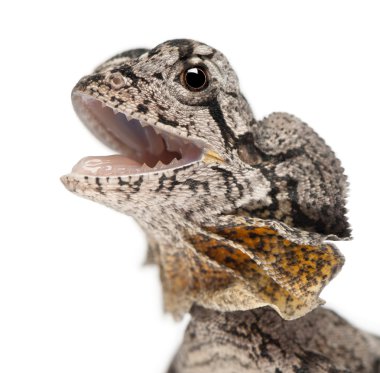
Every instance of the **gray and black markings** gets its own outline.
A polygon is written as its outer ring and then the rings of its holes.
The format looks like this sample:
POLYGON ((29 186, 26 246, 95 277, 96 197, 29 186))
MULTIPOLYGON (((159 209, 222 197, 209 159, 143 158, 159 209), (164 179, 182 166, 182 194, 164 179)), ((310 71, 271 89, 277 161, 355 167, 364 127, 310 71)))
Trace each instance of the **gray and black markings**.
MULTIPOLYGON (((165 309, 179 317, 191 309, 193 318, 186 332, 184 343, 170 369, 170 373, 249 373, 377 372, 380 355, 379 340, 358 331, 330 311, 322 309, 311 310, 320 304, 319 292, 343 265, 343 259, 335 247, 330 244, 331 258, 320 259, 326 254, 325 239, 348 239, 351 231, 345 214, 347 180, 340 162, 327 144, 307 125, 297 118, 286 113, 274 113, 262 120, 256 119, 245 97, 241 92, 236 74, 223 54, 208 45, 193 40, 175 39, 161 44, 152 49, 139 48, 120 53, 100 65, 93 74, 83 77, 74 88, 73 95, 84 95, 158 130, 166 131, 181 138, 181 147, 191 144, 201 148, 203 156, 192 163, 163 170, 155 167, 140 174, 88 177, 71 174, 62 178, 67 188, 77 194, 133 216, 144 230, 154 251, 150 259, 159 264, 164 292, 165 309), (184 82, 183 75, 189 68, 201 66, 208 80, 203 89, 192 91, 184 82), (289 320, 308 314, 294 321, 286 322, 271 307, 289 320), (121 77, 121 85, 112 80, 112 74, 121 77), (296 296, 291 292, 299 285, 296 296), (280 237, 283 247, 276 243, 280 237), (222 236, 222 229, 230 236, 222 236), (271 258, 265 263, 265 254, 271 258), (329 269, 325 274, 322 265, 329 269)), ((108 146, 120 153, 131 145, 130 141, 115 140, 106 123, 90 113, 77 110, 79 115, 87 127, 108 146)), ((128 155, 145 150, 135 145, 128 155)), ((134 142, 145 141, 140 131, 134 142)))
POLYGON ((368 334, 357 330, 333 312, 322 308, 313 311, 301 319, 290 322, 283 321, 272 309, 264 308, 250 311, 221 313, 194 306, 192 313, 192 320, 186 331, 183 344, 179 350, 170 368, 169 373, 207 373, 211 372, 226 373, 337 373, 378 373, 378 367, 380 348, 380 340, 368 334), (220 355, 217 351, 224 351, 220 355))

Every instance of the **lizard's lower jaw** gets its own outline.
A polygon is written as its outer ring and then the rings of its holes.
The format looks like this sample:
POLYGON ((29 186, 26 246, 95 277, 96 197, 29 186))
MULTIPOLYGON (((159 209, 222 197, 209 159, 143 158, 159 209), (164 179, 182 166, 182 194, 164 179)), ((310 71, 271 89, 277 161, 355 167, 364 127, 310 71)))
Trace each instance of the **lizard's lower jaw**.
POLYGON ((133 175, 138 175, 148 173, 180 168, 200 161, 211 162, 222 162, 221 156, 210 150, 206 150, 205 146, 198 141, 193 141, 160 128, 155 124, 150 124, 141 119, 137 115, 131 116, 106 105, 96 98, 80 93, 73 93, 73 100, 74 107, 77 113, 86 126, 102 141, 120 153, 119 155, 88 157, 84 158, 77 163, 72 170, 72 174, 89 176, 106 177, 133 175))

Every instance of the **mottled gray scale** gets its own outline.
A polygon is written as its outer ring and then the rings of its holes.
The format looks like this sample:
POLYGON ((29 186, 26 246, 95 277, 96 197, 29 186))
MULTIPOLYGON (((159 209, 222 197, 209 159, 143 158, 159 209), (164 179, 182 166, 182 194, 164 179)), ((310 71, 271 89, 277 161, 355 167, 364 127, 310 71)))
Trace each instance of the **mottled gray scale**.
POLYGON ((380 354, 380 339, 355 328, 333 312, 323 308, 317 309, 300 319, 292 321, 284 321, 272 310, 267 307, 255 310, 221 313, 196 306, 192 311, 192 319, 185 333, 184 340, 170 368, 168 373, 272 373, 276 372, 295 373, 378 373, 380 354))
POLYGON ((255 205, 244 207, 246 211, 250 211, 253 216, 257 216, 282 220, 291 225, 322 234, 333 234, 342 238, 347 238, 351 235, 346 215, 345 203, 347 192, 347 183, 342 166, 332 151, 326 144, 312 129, 295 117, 284 113, 275 113, 253 126, 251 151, 258 154, 260 160, 253 161, 252 164, 258 164, 265 169, 277 190, 272 197, 272 204, 255 209, 255 205))
POLYGON ((147 262, 159 265, 166 311, 179 318, 194 306, 194 320, 188 330, 185 341, 171 369, 171 373, 232 372, 369 372, 379 354, 379 345, 326 310, 311 311, 323 302, 318 296, 325 285, 337 274, 345 261, 334 245, 326 244, 325 240, 349 239, 350 235, 345 206, 347 183, 340 161, 326 144, 306 123, 288 113, 274 113, 262 120, 256 118, 240 89, 237 76, 224 55, 210 46, 192 40, 178 39, 165 42, 150 50, 141 48, 120 53, 100 65, 93 73, 82 78, 73 89, 72 97, 76 113, 94 135, 119 154, 105 159, 81 160, 72 173, 61 178, 65 185, 73 193, 134 217, 146 234, 149 245, 147 262), (207 84, 196 86, 186 77, 190 69, 206 79, 207 84), (280 318, 296 319, 305 316, 289 324, 280 318), (335 342, 340 339, 338 352, 335 342), (272 307, 278 314, 263 306, 272 307))

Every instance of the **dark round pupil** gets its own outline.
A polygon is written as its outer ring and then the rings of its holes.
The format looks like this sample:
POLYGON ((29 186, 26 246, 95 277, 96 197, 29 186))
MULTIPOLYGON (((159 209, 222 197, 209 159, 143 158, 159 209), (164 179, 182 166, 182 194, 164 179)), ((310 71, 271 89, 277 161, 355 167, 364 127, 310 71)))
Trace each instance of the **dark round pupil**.
POLYGON ((203 88, 206 84, 206 77, 205 73, 201 69, 197 67, 194 67, 187 70, 185 75, 186 83, 190 88, 198 90, 199 89, 203 88))

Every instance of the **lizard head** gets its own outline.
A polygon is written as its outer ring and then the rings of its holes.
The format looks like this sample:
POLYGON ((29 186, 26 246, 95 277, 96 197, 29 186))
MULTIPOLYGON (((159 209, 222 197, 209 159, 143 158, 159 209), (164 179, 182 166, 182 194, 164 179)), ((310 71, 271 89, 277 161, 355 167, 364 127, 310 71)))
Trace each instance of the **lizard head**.
POLYGON ((174 40, 162 44, 151 50, 137 49, 120 54, 107 61, 96 69, 95 73, 80 80, 74 89, 72 96, 75 110, 84 123, 106 144, 142 165, 146 165, 154 171, 159 167, 170 168, 182 166, 209 157, 222 161, 232 160, 237 136, 247 131, 247 124, 252 119, 249 107, 240 94, 237 77, 224 56, 211 47, 190 40, 174 40), (180 166, 169 165, 173 161, 180 166))
POLYGON ((332 151, 312 129, 295 117, 284 113, 276 113, 259 122, 255 120, 249 106, 240 91, 237 77, 226 58, 218 51, 204 44, 190 40, 172 40, 161 44, 151 50, 135 49, 117 55, 103 63, 90 75, 83 77, 73 89, 72 100, 76 113, 94 135, 117 153, 116 155, 84 158, 61 180, 70 191, 134 217, 147 234, 152 260, 160 265, 167 310, 180 315, 195 302, 222 311, 247 309, 269 304, 287 318, 299 317, 321 303, 318 297, 321 290, 343 265, 343 259, 333 245, 324 245, 324 238, 349 237, 349 230, 344 208, 346 180, 339 162, 332 151))
MULTIPOLYGON (((69 189, 81 195, 126 212, 134 212, 145 204, 168 205, 169 201, 188 214, 192 214, 196 204, 193 200, 186 211, 186 203, 180 198, 170 198, 169 191, 174 195, 173 186, 178 186, 184 182, 191 195, 199 187, 208 189, 214 176, 217 184, 226 184, 223 173, 227 165, 243 164, 238 156, 236 144, 240 135, 245 134, 253 118, 250 108, 240 92, 237 78, 224 55, 205 44, 189 40, 173 40, 161 44, 151 50, 135 49, 116 55, 98 67, 93 74, 83 77, 73 89, 72 98, 74 108, 79 117, 95 136, 119 154, 111 156, 84 158, 74 167, 72 173, 62 179, 69 189), (128 201, 115 205, 115 188, 124 186, 123 194, 129 193, 128 201)), ((233 194, 239 191, 229 190, 233 194)))

